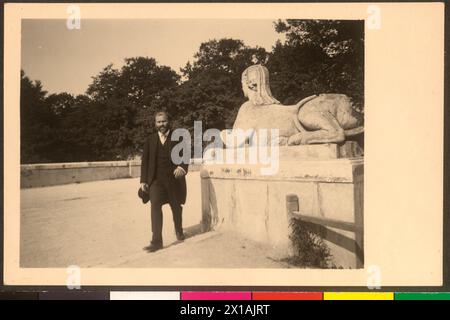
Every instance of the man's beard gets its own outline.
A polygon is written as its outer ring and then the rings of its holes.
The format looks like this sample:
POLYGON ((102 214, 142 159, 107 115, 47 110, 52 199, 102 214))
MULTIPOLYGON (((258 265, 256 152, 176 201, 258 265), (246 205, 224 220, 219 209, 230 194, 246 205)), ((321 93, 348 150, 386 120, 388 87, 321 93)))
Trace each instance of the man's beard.
POLYGON ((169 128, 169 126, 160 126, 156 129, 158 129, 158 131, 164 134, 168 132, 169 128))

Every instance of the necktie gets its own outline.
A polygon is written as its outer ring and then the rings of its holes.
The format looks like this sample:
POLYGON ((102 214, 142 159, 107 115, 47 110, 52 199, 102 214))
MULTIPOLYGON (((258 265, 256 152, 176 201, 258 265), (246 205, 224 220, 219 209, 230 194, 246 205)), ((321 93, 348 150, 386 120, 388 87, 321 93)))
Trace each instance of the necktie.
POLYGON ((167 136, 167 135, 162 134, 161 137, 161 143, 164 144, 165 144, 167 136))

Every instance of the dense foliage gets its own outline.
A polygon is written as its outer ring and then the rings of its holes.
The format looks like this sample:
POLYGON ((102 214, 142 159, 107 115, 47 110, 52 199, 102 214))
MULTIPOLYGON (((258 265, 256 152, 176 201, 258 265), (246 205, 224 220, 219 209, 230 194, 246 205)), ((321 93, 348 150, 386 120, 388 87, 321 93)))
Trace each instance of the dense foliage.
POLYGON ((21 163, 88 161, 127 159, 140 155, 143 140, 153 129, 153 115, 156 110, 167 109, 173 117, 174 126, 193 130, 194 121, 202 120, 203 130, 210 128, 222 129, 231 127, 241 104, 245 101, 241 88, 241 75, 245 68, 257 62, 266 65, 270 71, 272 93, 284 104, 293 104, 311 94, 332 92, 343 93, 352 97, 357 108, 363 111, 364 24, 360 21, 286 20, 276 22, 274 26, 277 32, 285 34, 286 41, 274 43, 271 53, 260 47, 247 47, 241 40, 231 39, 211 40, 201 44, 193 62, 188 62, 179 75, 169 67, 158 65, 154 58, 144 57, 127 58, 123 67, 116 69, 111 65, 106 66, 93 80, 83 95, 74 96, 68 93, 48 94, 43 90, 40 82, 30 80, 22 70, 21 77, 21 163))

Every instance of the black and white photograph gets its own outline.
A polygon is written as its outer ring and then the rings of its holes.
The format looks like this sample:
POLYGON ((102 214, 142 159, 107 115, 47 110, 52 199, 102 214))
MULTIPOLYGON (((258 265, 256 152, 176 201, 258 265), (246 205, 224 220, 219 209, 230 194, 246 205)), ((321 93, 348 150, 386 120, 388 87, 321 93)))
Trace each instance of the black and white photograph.
MULTIPOLYGON (((388 243, 375 218, 379 211, 373 207, 367 221, 367 189, 380 205, 391 201, 375 188, 396 188, 392 182, 372 179, 368 190, 365 177, 367 149, 373 159, 379 159, 378 143, 385 140, 381 129, 378 142, 369 119, 381 126, 378 113, 387 109, 387 105, 376 106, 368 98, 388 98, 371 92, 367 84, 383 66, 373 62, 373 46, 368 46, 367 34, 373 35, 385 26, 376 5, 355 15, 303 14, 294 10, 291 15, 219 17, 205 13, 197 18, 180 15, 170 18, 146 17, 146 12, 151 13, 152 5, 138 9, 128 6, 122 16, 97 18, 78 4, 65 4, 55 8, 65 9, 59 18, 23 17, 20 23, 20 77, 18 106, 20 179, 19 204, 17 257, 14 261, 20 270, 57 269, 66 274, 79 270, 161 270, 180 269, 197 274, 217 269, 246 274, 271 271, 295 273, 313 271, 317 280, 322 273, 352 277, 344 270, 360 272, 355 280, 365 283, 368 269, 382 272, 383 262, 367 251, 368 226, 370 247, 388 243), (366 139, 367 129, 372 130, 372 139, 366 139), (134 19, 127 10, 137 13, 134 19)), ((381 177, 378 166, 388 164, 383 160, 369 162, 373 175, 381 177)), ((379 214, 400 219, 403 212, 388 209, 379 214)), ((386 251, 387 260, 395 253, 386 251)), ((386 118, 386 126, 394 123, 386 118)))
MULTIPOLYGON (((69 29, 66 20, 22 20, 21 126, 21 267, 63 267, 73 264, 81 266, 280 268, 355 268, 363 265, 363 150, 362 139, 353 139, 363 133, 364 21, 322 20, 184 20, 95 20, 81 21, 80 29, 69 29), (263 175, 254 168, 261 163, 240 162, 230 157, 219 163, 204 164, 202 149, 199 158, 189 157, 189 162, 176 165, 170 155, 178 140, 170 133, 181 127, 193 133, 189 146, 199 142, 193 134, 195 121, 199 122, 201 130, 254 129, 255 137, 263 130, 278 129, 280 138, 273 148, 279 148, 278 157, 267 158, 278 163, 273 173, 263 175)), ((225 148, 241 148, 245 154, 245 144, 233 146, 224 143, 225 148)), ((245 142, 249 148, 258 148, 253 139, 245 142)), ((200 132, 200 150, 203 146, 204 132, 200 132)))

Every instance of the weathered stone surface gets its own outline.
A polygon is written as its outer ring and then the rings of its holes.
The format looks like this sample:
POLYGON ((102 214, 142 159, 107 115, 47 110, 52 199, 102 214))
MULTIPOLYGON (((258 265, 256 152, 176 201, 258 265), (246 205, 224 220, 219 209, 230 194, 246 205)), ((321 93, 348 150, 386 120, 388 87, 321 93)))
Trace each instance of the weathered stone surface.
MULTIPOLYGON (((286 210, 286 195, 295 194, 299 199, 299 213, 303 214, 349 222, 362 225, 363 205, 363 159, 358 157, 353 159, 280 161, 280 169, 277 174, 270 176, 261 175, 258 169, 250 165, 204 165, 201 170, 202 185, 209 185, 208 189, 203 189, 203 217, 214 216, 216 217, 203 219, 206 224, 214 220, 219 222, 220 227, 236 230, 251 239, 267 243, 282 250, 288 255, 290 251, 289 228, 289 220, 286 210)), ((362 238, 357 239, 355 233, 329 228, 324 240, 329 247, 333 256, 333 262, 337 267, 352 268, 360 267, 362 263, 361 258, 356 255, 355 240, 362 247, 362 238)), ((215 228, 214 223, 210 227, 215 228)))
MULTIPOLYGON (((351 99, 347 95, 329 93, 310 96, 293 105, 283 105, 271 94, 268 68, 259 64, 248 67, 242 74, 242 88, 244 95, 250 100, 243 104, 240 108, 232 130, 242 129, 246 131, 250 129, 257 131, 267 129, 279 129, 278 145, 294 145, 320 143, 339 143, 345 141, 347 136, 359 134, 364 130, 360 118, 354 111, 351 99)), ((250 135, 246 138, 252 139, 250 135)))
POLYGON ((273 175, 261 175, 261 169, 267 167, 260 164, 256 165, 248 164, 204 164, 200 170, 200 173, 203 178, 228 179, 240 179, 278 181, 288 181, 307 182, 350 183, 362 178, 363 170, 362 166, 363 162, 362 158, 356 158, 354 159, 341 159, 312 161, 310 160, 279 160, 279 164, 277 173, 273 175), (359 174, 355 174, 355 170, 359 170, 359 174))
MULTIPOLYGON (((363 155, 363 151, 356 141, 346 141, 345 143, 339 144, 317 144, 309 145, 287 146, 277 146, 278 150, 279 158, 286 161, 291 160, 323 160, 360 157, 363 155)), ((262 147, 240 147, 242 148, 228 149, 211 149, 205 157, 205 162, 210 163, 219 162, 219 158, 224 163, 230 162, 228 163, 250 163, 251 155, 253 153, 257 159, 260 159, 260 153, 263 152, 269 156, 273 153, 271 146, 263 150, 262 147)))
MULTIPOLYGON (((129 161, 110 161, 88 162, 61 163, 35 164, 21 165, 20 171, 21 175, 21 188, 41 187, 103 180, 140 177, 141 160, 131 160, 129 161)), ((189 167, 189 171, 198 171, 201 165, 198 161, 192 161, 189 167)))

